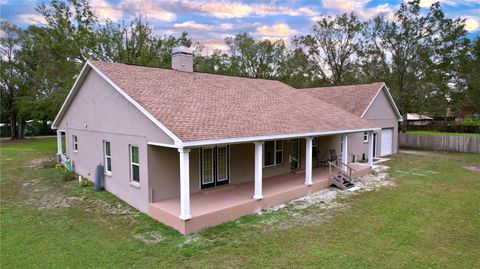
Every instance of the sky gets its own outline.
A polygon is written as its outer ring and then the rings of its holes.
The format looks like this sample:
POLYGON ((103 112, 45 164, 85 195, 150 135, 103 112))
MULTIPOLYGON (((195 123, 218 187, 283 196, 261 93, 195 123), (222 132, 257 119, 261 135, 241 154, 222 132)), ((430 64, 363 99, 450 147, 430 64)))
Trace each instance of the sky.
MULTIPOLYGON (((392 12, 397 9, 400 2, 406 0, 314 0, 266 1, 218 0, 214 1, 196 0, 91 0, 91 6, 101 22, 109 19, 113 21, 130 20, 139 15, 146 15, 149 23, 153 28, 155 33, 161 35, 178 35, 183 31, 187 31, 194 41, 200 42, 205 48, 205 53, 210 53, 217 49, 227 50, 223 39, 241 32, 247 32, 257 39, 284 39, 288 45, 293 36, 307 34, 311 29, 314 21, 323 16, 335 15, 354 11, 361 19, 369 19, 380 13, 384 13, 387 17, 392 17, 392 12)), ((0 17, 23 27, 32 24, 41 24, 45 21, 35 10, 35 5, 45 1, 31 0, 0 0, 0 17)), ((461 17, 465 19, 469 38, 474 38, 480 35, 480 0, 439 0, 447 16, 451 18, 461 17)), ((421 6, 426 10, 434 0, 421 0, 421 6)))

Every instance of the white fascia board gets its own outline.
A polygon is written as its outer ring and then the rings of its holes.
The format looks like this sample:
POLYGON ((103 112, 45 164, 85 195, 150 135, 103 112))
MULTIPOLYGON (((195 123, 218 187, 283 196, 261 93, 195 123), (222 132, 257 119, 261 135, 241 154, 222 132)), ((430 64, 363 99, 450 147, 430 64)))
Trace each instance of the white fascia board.
POLYGON ((158 127, 163 131, 173 140, 174 140, 175 145, 179 145, 182 141, 172 132, 165 126, 161 123, 152 115, 144 108, 137 102, 126 93, 112 81, 102 72, 94 65, 87 61, 87 64, 94 70, 118 92, 139 110, 148 118, 158 127))
POLYGON ((57 129, 60 122, 59 122, 63 117, 64 113, 65 113, 67 108, 71 102, 78 89, 80 85, 80 81, 84 79, 88 71, 86 67, 90 67, 88 63, 89 62, 85 63, 83 67, 70 91, 61 108, 57 114, 51 126, 51 129, 57 129))
POLYGON ((210 140, 188 141, 182 143, 182 147, 198 147, 208 145, 235 144, 239 143, 259 141, 276 140, 281 139, 304 138, 306 137, 323 136, 341 134, 354 133, 359 132, 372 131, 376 132, 381 130, 381 128, 376 127, 374 128, 351 129, 345 130, 326 131, 320 132, 294 133, 290 134, 273 135, 265 136, 243 137, 236 138, 216 139, 210 140))
POLYGON ((177 144, 170 144, 154 142, 147 142, 148 145, 163 147, 174 148, 181 148, 181 145, 177 144))
POLYGON ((394 111, 397 116, 398 121, 402 123, 403 119, 395 103, 393 98, 390 93, 385 83, 384 82, 377 92, 370 102, 369 104, 363 113, 362 112, 361 118, 363 118, 366 113, 369 109, 377 97, 384 88, 390 104, 394 109, 394 111))

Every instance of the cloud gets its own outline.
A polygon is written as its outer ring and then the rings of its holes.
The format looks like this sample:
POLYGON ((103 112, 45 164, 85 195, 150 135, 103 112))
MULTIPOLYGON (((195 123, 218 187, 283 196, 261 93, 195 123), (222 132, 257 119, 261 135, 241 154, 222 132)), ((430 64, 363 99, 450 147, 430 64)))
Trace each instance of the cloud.
POLYGON ((224 23, 220 24, 220 27, 225 30, 229 30, 233 29, 233 24, 229 23, 224 23))
POLYGON ((423 8, 429 8, 433 3, 440 2, 441 5, 450 6, 457 6, 462 5, 469 6, 478 5, 478 0, 421 0, 419 5, 423 8))
POLYGON ((239 18, 254 15, 264 16, 269 15, 278 15, 280 14, 293 16, 306 15, 314 15, 315 13, 313 10, 307 7, 298 8, 296 9, 274 5, 260 4, 247 4, 239 2, 225 1, 217 2, 195 1, 190 1, 188 2, 184 2, 184 6, 194 11, 220 18, 239 18))
POLYGON ((288 26, 287 24, 283 23, 279 23, 269 26, 265 25, 257 28, 257 33, 258 33, 265 36, 274 36, 279 37, 284 36, 288 36, 295 33, 296 31, 288 26))
POLYGON ((267 40, 271 42, 272 43, 274 43, 278 41, 283 41, 286 46, 289 46, 291 44, 291 40, 287 37, 281 37, 281 38, 273 36, 264 36, 259 40, 267 40))
POLYGON ((28 24, 42 25, 46 25, 47 23, 47 22, 43 16, 39 14, 35 14, 31 13, 32 14, 22 14, 18 16, 18 18, 19 20, 28 24))
POLYGON ((109 19, 113 21, 118 21, 122 19, 123 15, 123 11, 120 9, 112 5, 105 0, 91 0, 90 4, 94 12, 100 20, 105 20, 109 19))
POLYGON ((465 30, 469 31, 467 32, 472 32, 476 31, 480 29, 480 21, 479 23, 478 18, 470 17, 466 17, 465 26, 465 30))
POLYGON ((225 52, 226 51, 229 49, 225 42, 224 38, 214 38, 210 39, 204 39, 199 41, 199 43, 203 45, 205 48, 206 49, 202 52, 207 55, 211 54, 216 50, 221 50, 225 52))
POLYGON ((199 30, 203 30, 208 31, 212 29, 212 27, 211 25, 203 24, 195 22, 195 21, 190 20, 180 23, 176 23, 174 24, 174 28, 181 29, 188 29, 199 30))
POLYGON ((162 2, 153 1, 131 0, 125 0, 119 4, 119 8, 123 10, 124 12, 129 13, 134 16, 139 15, 146 15, 148 19, 152 19, 161 21, 170 22, 175 21, 177 15, 161 7, 162 2))
POLYGON ((357 14, 362 18, 369 19, 381 13, 386 14, 387 18, 392 19, 394 15, 392 7, 388 3, 380 4, 376 6, 371 8, 366 8, 367 4, 373 0, 322 0, 322 4, 324 8, 335 10, 344 13, 348 13, 353 12, 357 14))

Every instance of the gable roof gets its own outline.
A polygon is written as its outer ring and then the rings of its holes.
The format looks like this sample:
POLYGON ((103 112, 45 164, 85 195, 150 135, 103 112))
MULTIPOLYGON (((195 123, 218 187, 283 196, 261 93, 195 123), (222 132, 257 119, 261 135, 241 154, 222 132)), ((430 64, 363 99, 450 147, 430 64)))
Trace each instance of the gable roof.
POLYGON ((375 99, 382 90, 384 90, 388 100, 399 120, 403 120, 391 95, 384 82, 377 82, 375 83, 354 85, 340 86, 324 87, 301 89, 316 98, 334 105, 358 116, 363 117, 375 99))
MULTIPOLYGON (((227 76, 194 72, 190 73, 172 70, 97 61, 87 61, 88 65, 105 79, 117 90, 145 114, 175 138, 177 143, 207 140, 220 142, 222 140, 234 138, 252 138, 288 135, 296 134, 300 135, 357 130, 373 130, 378 128, 365 120, 333 105, 310 98, 308 94, 290 87, 278 81, 227 76)), ((71 101, 68 97, 53 125, 57 126, 71 101)))

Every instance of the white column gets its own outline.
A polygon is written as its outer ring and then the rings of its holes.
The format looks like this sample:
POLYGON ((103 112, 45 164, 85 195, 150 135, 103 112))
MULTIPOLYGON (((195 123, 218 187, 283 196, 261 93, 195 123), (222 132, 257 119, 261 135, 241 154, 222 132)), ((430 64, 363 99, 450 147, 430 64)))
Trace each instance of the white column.
POLYGON ((63 153, 62 150, 62 132, 58 130, 57 131, 57 154, 61 155, 63 153))
POLYGON ((262 163, 263 151, 263 142, 254 142, 255 146, 255 177, 254 190, 254 194, 253 198, 257 200, 259 200, 263 198, 262 189, 262 176, 263 178, 262 171, 263 167, 262 163))
POLYGON ((190 183, 189 170, 189 155, 190 149, 180 148, 178 150, 180 154, 180 215, 180 219, 185 220, 191 219, 190 210, 190 194, 189 187, 190 183))
MULTIPOLYGON (((346 135, 343 135, 343 141, 342 158, 342 162, 348 165, 348 135, 344 134, 346 135)), ((344 171, 347 172, 347 167, 344 167, 344 171)))
POLYGON ((368 139, 369 143, 368 148, 369 148, 368 153, 368 163, 371 167, 373 164, 373 132, 369 132, 368 135, 368 139))
POLYGON ((313 184, 312 181, 312 152, 313 138, 311 137, 307 137, 305 138, 306 142, 306 154, 305 161, 306 159, 305 166, 305 185, 311 186, 313 184))

